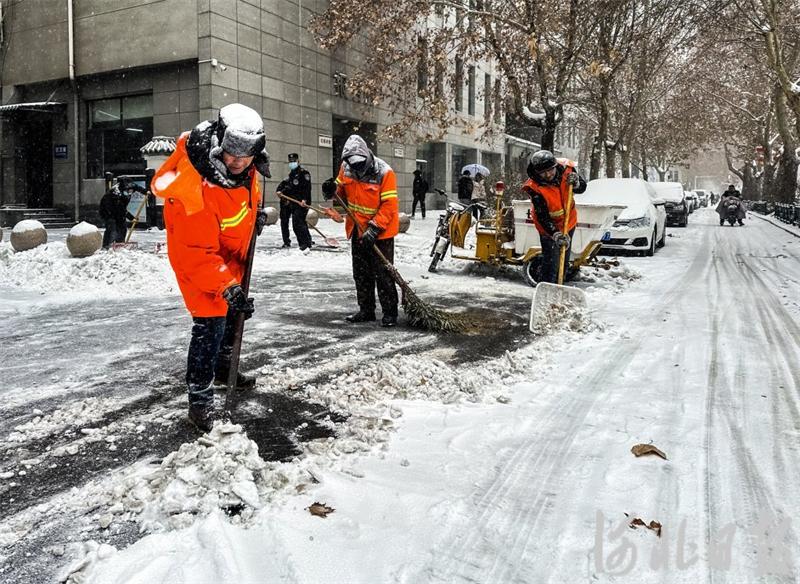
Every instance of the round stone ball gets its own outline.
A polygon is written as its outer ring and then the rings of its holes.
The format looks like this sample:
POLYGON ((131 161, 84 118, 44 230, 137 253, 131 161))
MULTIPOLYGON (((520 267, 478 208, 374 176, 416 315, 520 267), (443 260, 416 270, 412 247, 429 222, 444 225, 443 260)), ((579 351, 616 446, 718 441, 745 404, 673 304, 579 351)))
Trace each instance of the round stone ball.
POLYGON ((277 223, 279 218, 279 211, 274 207, 265 207, 264 211, 266 215, 266 225, 273 225, 277 223))
POLYGON ((309 210, 306 216, 306 222, 309 227, 315 227, 319 220, 319 215, 314 209, 309 209, 309 210))
POLYGON ((76 258, 81 258, 91 256, 101 248, 103 238, 101 232, 96 226, 86 222, 81 222, 73 227, 70 231, 65 242, 71 255, 76 258))
POLYGON ((411 219, 409 215, 405 213, 401 212, 399 215, 399 233, 403 233, 407 232, 410 227, 411 223, 411 219))
POLYGON ((34 220, 23 220, 16 224, 12 231, 10 238, 11 245, 16 252, 26 251, 34 248, 47 242, 47 231, 41 222, 34 220))

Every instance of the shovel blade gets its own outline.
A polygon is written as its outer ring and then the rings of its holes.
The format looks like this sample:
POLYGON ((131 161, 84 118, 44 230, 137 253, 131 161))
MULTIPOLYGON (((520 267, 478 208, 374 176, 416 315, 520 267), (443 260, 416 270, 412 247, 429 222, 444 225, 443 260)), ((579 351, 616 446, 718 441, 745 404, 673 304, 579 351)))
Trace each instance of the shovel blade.
POLYGON ((540 333, 570 318, 583 313, 587 307, 586 297, 584 291, 573 287, 544 282, 538 284, 535 289, 532 301, 529 328, 532 333, 540 333))
POLYGON ((326 237, 325 240, 326 244, 330 246, 335 248, 339 248, 340 246, 338 239, 331 237, 326 237))
POLYGON ((332 208, 325 208, 325 214, 335 222, 340 223, 344 222, 343 218, 339 212, 332 208))

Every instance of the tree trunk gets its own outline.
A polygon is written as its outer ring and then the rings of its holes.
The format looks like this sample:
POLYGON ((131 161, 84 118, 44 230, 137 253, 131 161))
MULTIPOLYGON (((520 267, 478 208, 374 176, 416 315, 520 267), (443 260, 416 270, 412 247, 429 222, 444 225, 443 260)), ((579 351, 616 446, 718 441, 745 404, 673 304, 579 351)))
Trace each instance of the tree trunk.
POLYGON ((591 156, 590 171, 590 181, 600 177, 602 153, 605 148, 605 143, 607 138, 608 126, 608 88, 605 83, 601 80, 600 106, 598 116, 598 130, 591 156))
POLYGON ((545 118, 542 135, 541 143, 542 149, 554 152, 555 135, 558 123, 557 120, 557 112, 555 108, 545 108, 545 118))
POLYGON ((666 175, 669 169, 667 168, 663 170, 662 171, 661 167, 656 167, 656 170, 659 176, 659 182, 665 182, 666 175))
POLYGON ((621 176, 624 178, 631 178, 631 156, 630 149, 623 146, 620 157, 621 157, 621 176))
POLYGON ((775 117, 778 131, 783 141, 783 150, 778 169, 773 185, 773 197, 774 202, 794 203, 797 189, 797 182, 798 160, 795 153, 797 145, 787 119, 786 100, 785 95, 779 95, 775 102, 775 117))
POLYGON ((744 199, 753 200, 757 199, 759 195, 759 179, 755 175, 753 164, 745 163, 741 170, 742 178, 742 188, 741 192, 744 199))
POLYGON ((609 178, 616 178, 616 146, 611 146, 605 145, 605 155, 606 177, 609 178))
POLYGON ((642 177, 644 181, 649 181, 649 177, 647 169, 647 159, 646 150, 642 147, 641 156, 641 167, 642 177))

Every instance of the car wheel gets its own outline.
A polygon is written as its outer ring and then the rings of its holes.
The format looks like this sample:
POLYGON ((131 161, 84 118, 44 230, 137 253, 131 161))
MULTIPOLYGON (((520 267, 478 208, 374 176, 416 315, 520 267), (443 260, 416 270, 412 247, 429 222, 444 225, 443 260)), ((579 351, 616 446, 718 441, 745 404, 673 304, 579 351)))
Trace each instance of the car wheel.
POLYGON ((541 279, 542 261, 543 256, 539 254, 523 264, 523 275, 527 284, 535 288, 541 279))
POLYGON ((645 253, 646 256, 651 257, 655 254, 656 244, 657 232, 655 228, 651 236, 648 249, 645 253))
POLYGON ((661 239, 658 241, 657 246, 658 248, 662 248, 665 246, 666 242, 666 225, 663 230, 661 239))

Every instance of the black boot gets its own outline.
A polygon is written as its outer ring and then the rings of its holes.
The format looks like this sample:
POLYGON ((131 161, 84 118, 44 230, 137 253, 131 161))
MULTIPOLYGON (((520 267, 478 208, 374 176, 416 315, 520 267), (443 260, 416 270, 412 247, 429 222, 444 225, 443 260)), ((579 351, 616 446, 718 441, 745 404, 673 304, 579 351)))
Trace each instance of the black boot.
POLYGON ((383 314, 381 321, 381 327, 389 328, 397 326, 397 315, 387 315, 383 314))
MULTIPOLYGON (((255 378, 251 376, 243 374, 240 370, 237 373, 235 389, 244 390, 249 390, 254 388, 256 384, 255 378)), ((229 367, 224 366, 220 366, 217 370, 214 381, 215 385, 220 385, 227 386, 229 374, 229 367)))
POLYGON ((352 323, 370 322, 376 320, 375 313, 373 312, 364 312, 360 310, 358 312, 344 318, 346 321, 352 323))
POLYGON ((202 432, 208 432, 212 429, 215 417, 213 406, 189 405, 188 419, 192 425, 202 432))

